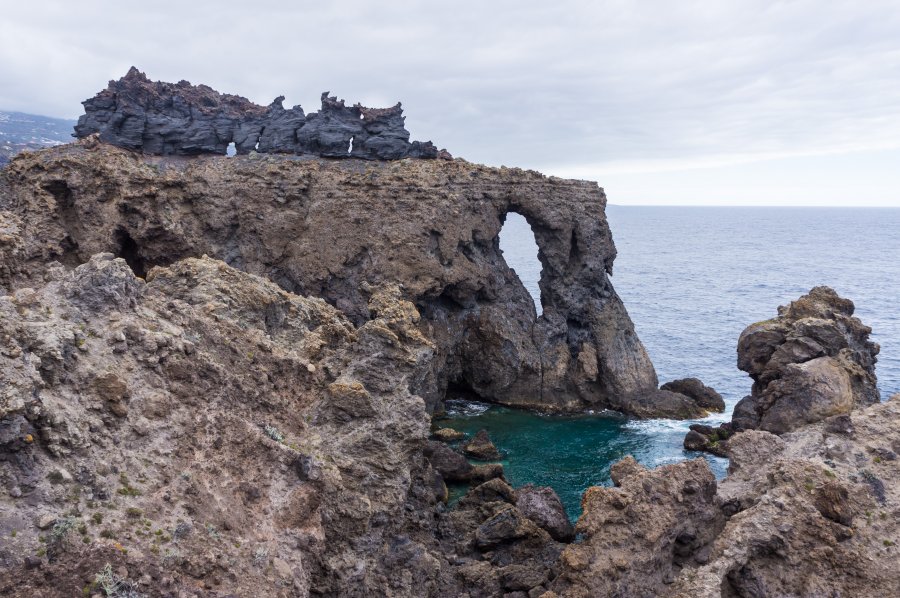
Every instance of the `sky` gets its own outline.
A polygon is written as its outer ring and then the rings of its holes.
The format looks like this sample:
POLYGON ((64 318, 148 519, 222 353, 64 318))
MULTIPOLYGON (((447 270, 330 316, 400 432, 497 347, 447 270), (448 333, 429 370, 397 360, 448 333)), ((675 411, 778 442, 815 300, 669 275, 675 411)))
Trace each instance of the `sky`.
POLYGON ((402 100, 413 139, 429 140, 472 162, 530 168, 549 174, 599 181, 613 204, 828 205, 900 207, 900 3, 895 0, 690 1, 468 1, 312 2, 287 0, 215 1, 0 0, 0 108, 74 119, 83 112, 79 104, 135 65, 154 80, 199 82, 265 104, 280 94, 309 112, 318 109, 320 92, 327 90, 351 102, 380 108, 402 100))

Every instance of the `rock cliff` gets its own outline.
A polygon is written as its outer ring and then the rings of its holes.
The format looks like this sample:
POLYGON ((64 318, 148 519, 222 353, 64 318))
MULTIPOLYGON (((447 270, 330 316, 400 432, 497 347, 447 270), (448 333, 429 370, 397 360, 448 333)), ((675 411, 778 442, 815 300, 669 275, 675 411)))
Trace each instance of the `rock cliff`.
POLYGON ((234 143, 237 154, 247 154, 251 152, 305 154, 337 158, 348 157, 371 160, 389 160, 407 157, 426 158, 449 157, 446 152, 439 152, 431 142, 410 142, 400 104, 384 109, 374 109, 356 105, 348 108, 342 101, 323 92, 321 111, 307 115, 299 105, 285 110, 282 97, 277 98, 266 108, 239 96, 219 93, 205 85, 192 85, 185 80, 177 83, 153 82, 133 66, 126 75, 83 103, 85 112, 74 129, 76 137, 82 138, 95 134, 104 142, 149 154, 176 155, 225 154, 229 144, 234 143))
POLYGON ((301 159, 282 155, 177 158, 146 156, 89 140, 18 158, 3 171, 0 189, 7 226, 20 230, 20 245, 2 248, 18 257, 7 261, 0 283, 13 288, 33 283, 53 259, 72 267, 103 251, 123 257, 140 277, 152 267, 207 254, 241 270, 264 277, 297 294, 323 297, 359 326, 371 317, 363 284, 400 284, 403 297, 415 304, 422 316, 420 330, 438 349, 428 369, 412 386, 432 411, 439 405, 449 384, 470 390, 487 400, 512 405, 562 411, 607 407, 642 416, 696 417, 705 409, 683 395, 658 390, 655 371, 610 280, 615 249, 604 214, 605 196, 594 183, 558 179, 516 169, 493 169, 458 160, 373 162, 354 160, 301 159), (497 234, 510 211, 524 215, 532 226, 539 250, 543 314, 538 318, 527 291, 503 259, 497 234))

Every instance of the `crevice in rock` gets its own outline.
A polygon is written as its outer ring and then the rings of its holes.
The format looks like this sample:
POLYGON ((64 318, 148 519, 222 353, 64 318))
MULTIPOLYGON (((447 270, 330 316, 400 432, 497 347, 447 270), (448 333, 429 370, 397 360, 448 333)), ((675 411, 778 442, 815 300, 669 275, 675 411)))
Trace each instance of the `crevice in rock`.
POLYGON ((124 259, 136 276, 142 278, 146 278, 147 268, 146 261, 141 254, 140 249, 137 243, 125 229, 119 228, 115 234, 115 238, 117 247, 116 256, 124 259))

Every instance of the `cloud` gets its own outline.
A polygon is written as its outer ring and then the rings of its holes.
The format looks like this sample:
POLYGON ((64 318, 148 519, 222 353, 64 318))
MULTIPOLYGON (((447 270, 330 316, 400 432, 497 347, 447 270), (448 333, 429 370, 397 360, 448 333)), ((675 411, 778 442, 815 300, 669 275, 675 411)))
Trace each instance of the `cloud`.
POLYGON ((88 0, 77 2, 7 3, 0 27, 0 108, 71 117, 81 114, 79 103, 135 64, 155 80, 189 80, 266 103, 279 94, 314 110, 324 89, 354 102, 385 106, 402 99, 413 138, 429 139, 472 161, 552 170, 608 171, 618 164, 637 171, 675 164, 708 164, 900 146, 900 3, 880 0, 833 2, 798 0, 787 2, 587 2, 560 0, 550 3, 494 2, 258 2, 211 1, 135 3, 88 0))

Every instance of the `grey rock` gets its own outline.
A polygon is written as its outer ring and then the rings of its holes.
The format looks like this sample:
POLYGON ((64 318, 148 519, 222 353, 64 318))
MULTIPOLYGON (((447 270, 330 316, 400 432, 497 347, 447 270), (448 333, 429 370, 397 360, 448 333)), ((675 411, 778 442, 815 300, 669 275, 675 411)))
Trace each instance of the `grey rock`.
POLYGON ((705 409, 718 412, 723 412, 725 408, 724 400, 721 395, 712 388, 703 384, 698 378, 685 378, 676 380, 663 384, 660 389, 682 394, 692 399, 696 404, 705 409))
POLYGON ((831 288, 820 286, 788 305, 780 307, 776 318, 751 325, 742 332, 738 344, 738 367, 750 374, 754 381, 751 394, 736 405, 733 421, 736 427, 746 429, 757 428, 779 433, 791 431, 800 426, 847 413, 857 407, 873 404, 879 400, 875 370, 879 346, 869 340, 870 328, 853 316, 854 308, 852 301, 840 297, 831 288))
POLYGON ((473 466, 467 461, 465 457, 443 443, 435 441, 428 441, 425 446, 424 453, 434 469, 438 471, 445 481, 453 482, 462 481, 468 481, 471 477, 473 470, 473 466))
POLYGON ((528 485, 517 490, 517 500, 516 505, 523 514, 549 533, 556 540, 562 542, 571 542, 575 536, 575 530, 566 513, 562 503, 556 492, 550 487, 537 487, 528 485))

